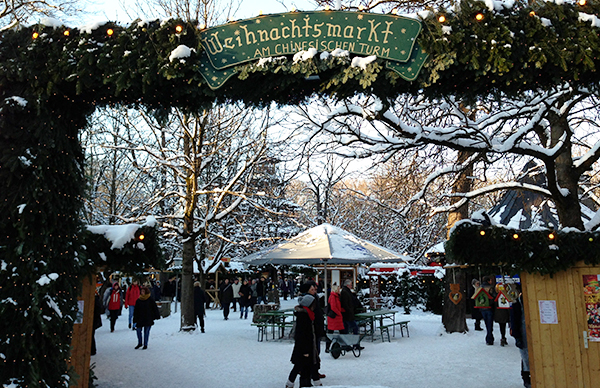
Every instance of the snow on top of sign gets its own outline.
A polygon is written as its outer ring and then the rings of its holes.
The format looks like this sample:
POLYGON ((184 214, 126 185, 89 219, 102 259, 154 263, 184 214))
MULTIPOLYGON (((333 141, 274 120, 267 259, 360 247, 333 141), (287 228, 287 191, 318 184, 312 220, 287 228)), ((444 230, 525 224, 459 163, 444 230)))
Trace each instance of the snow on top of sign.
POLYGON ((172 51, 169 57, 169 61, 172 62, 176 59, 180 59, 183 63, 184 60, 180 58, 183 58, 190 57, 192 52, 192 49, 184 45, 180 45, 172 51))

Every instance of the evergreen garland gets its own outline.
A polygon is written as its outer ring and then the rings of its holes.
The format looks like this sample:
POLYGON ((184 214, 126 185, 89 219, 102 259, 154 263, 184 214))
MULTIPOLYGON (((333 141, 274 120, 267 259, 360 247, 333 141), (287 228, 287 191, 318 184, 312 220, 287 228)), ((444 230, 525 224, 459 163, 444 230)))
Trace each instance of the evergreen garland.
POLYGON ((574 267, 577 263, 582 261, 588 265, 600 265, 600 231, 584 232, 572 229, 557 231, 547 229, 539 230, 518 230, 500 226, 485 226, 469 221, 460 221, 454 226, 449 238, 445 245, 446 255, 449 262, 457 264, 465 264, 497 270, 501 266, 504 271, 515 273, 525 272, 551 276, 556 273, 574 267))

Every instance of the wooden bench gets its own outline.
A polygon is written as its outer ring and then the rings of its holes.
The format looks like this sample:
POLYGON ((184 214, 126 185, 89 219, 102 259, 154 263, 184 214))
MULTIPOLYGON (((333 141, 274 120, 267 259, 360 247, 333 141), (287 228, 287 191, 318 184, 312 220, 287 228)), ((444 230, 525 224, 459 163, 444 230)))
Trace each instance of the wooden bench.
POLYGON ((409 333, 408 324, 411 321, 399 321, 401 322, 397 322, 386 325, 379 326, 380 331, 382 339, 382 342, 385 341, 384 336, 384 334, 388 334, 387 335, 388 342, 391 342, 390 338, 389 329, 391 327, 399 326, 401 333, 402 338, 404 335, 404 329, 406 329, 407 333, 407 337, 409 337, 409 333))

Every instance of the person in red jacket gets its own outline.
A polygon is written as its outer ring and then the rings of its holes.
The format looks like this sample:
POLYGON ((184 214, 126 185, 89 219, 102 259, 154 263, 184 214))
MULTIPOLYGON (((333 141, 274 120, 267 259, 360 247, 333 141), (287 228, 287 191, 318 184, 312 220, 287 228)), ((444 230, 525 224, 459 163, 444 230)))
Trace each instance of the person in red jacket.
POLYGON ((136 327, 134 322, 133 324, 133 318, 135 306, 138 299, 140 295, 140 288, 137 280, 133 280, 132 284, 127 290, 124 304, 125 308, 129 310, 129 323, 128 327, 134 329, 134 331, 136 327))
MULTIPOLYGON (((334 283, 331 289, 331 292, 328 301, 327 324, 327 332, 332 333, 335 331, 340 331, 340 332, 344 330, 344 324, 342 315, 342 311, 339 292, 341 287, 334 283)), ((329 352, 331 341, 327 337, 326 343, 326 347, 325 351, 329 352)))
POLYGON ((122 301, 121 290, 117 281, 113 285, 109 299, 108 306, 109 313, 110 319, 110 324, 111 332, 114 332, 115 325, 116 321, 121 313, 122 301))

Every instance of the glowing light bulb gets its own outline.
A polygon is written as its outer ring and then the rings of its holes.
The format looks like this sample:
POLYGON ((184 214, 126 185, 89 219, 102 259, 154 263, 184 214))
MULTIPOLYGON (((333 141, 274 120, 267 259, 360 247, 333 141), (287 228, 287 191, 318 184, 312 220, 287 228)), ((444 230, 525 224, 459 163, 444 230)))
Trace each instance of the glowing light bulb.
POLYGON ((438 19, 438 20, 440 23, 444 23, 446 20, 446 19, 445 15, 440 15, 438 19))
POLYGON ((33 40, 34 39, 37 39, 39 37, 39 33, 38 32, 34 32, 32 35, 33 40))
POLYGON ((480 233, 481 236, 483 236, 487 233, 483 230, 481 230, 480 233))
POLYGON ((515 239, 515 240, 519 238, 519 235, 516 233, 512 235, 513 239, 515 239))
POLYGON ((484 19, 484 15, 482 13, 478 13, 475 17, 477 21, 482 21, 484 19))
POLYGON ((177 25, 175 29, 177 33, 181 33, 183 31, 183 27, 181 25, 177 25))
POLYGON ((528 14, 532 17, 534 17, 536 15, 534 11, 532 11, 528 14))
POLYGON ((326 5, 325 8, 326 11, 329 11, 330 10, 330 6, 328 5, 326 5))
POLYGON ((554 240, 555 238, 556 237, 554 233, 550 233, 548 236, 548 237, 550 240, 554 240))
POLYGON ((138 238, 140 241, 141 241, 145 239, 145 235, 144 234, 140 234, 138 238))
POLYGON ((294 7, 292 7, 291 10, 291 12, 296 12, 296 8, 294 7))
POLYGON ((585 0, 579 0, 578 3, 581 7, 582 6, 586 5, 587 1, 585 0))
POLYGON ((390 12, 395 15, 398 13, 398 10, 395 8, 390 12))
POLYGON ((259 16, 262 16, 263 15, 263 11, 261 10, 259 10, 259 16))
POLYGON ((359 11, 363 11, 364 10, 364 6, 362 5, 361 5, 358 7, 359 11))
POLYGON ((69 36, 70 35, 70 31, 69 30, 65 30, 63 33, 64 36, 69 36))
POLYGON ((108 36, 112 36, 114 34, 114 30, 112 29, 108 29, 106 33, 107 33, 108 36))
POLYGON ((198 27, 202 30, 206 28, 206 25, 204 24, 202 24, 198 27))

